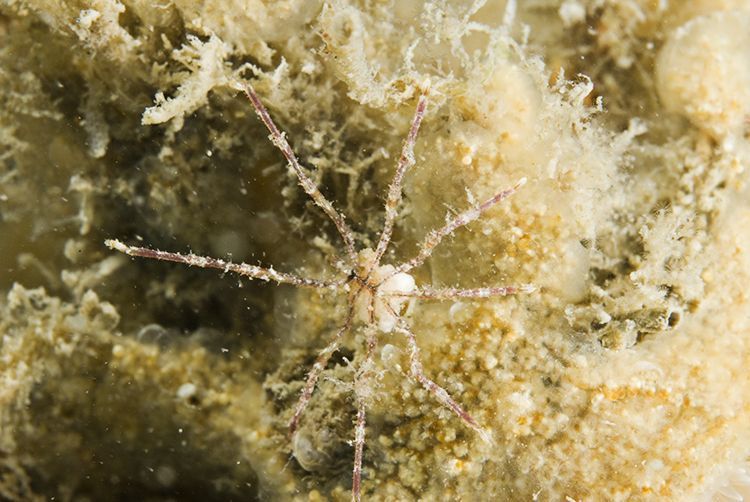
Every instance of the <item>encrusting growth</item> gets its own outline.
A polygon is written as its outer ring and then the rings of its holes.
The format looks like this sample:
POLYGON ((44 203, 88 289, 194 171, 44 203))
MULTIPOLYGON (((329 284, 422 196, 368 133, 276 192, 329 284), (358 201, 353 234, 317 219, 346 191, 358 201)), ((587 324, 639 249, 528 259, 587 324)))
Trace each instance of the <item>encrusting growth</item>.
POLYGON ((366 425, 366 405, 371 386, 369 382, 374 364, 374 355, 379 333, 398 332, 406 337, 409 350, 410 376, 486 441, 490 441, 490 435, 448 392, 424 374, 416 338, 403 316, 406 302, 411 298, 442 300, 495 297, 531 291, 531 286, 506 286, 469 289, 450 288, 438 289, 428 286, 417 286, 414 277, 408 272, 424 263, 442 240, 459 228, 477 219, 486 211, 511 195, 526 182, 524 177, 511 188, 499 192, 485 201, 447 219, 444 226, 431 231, 421 243, 418 254, 410 260, 393 265, 380 263, 390 243, 402 195, 403 179, 409 168, 415 164, 414 149, 419 129, 426 112, 428 84, 420 95, 408 135, 404 142, 394 177, 389 187, 385 209, 385 222, 375 250, 367 248, 356 251, 354 234, 343 216, 321 192, 305 172, 284 135, 276 126, 254 89, 249 84, 237 83, 236 87, 247 96, 259 117, 269 131, 271 141, 282 153, 303 189, 334 223, 345 245, 345 263, 343 277, 337 280, 326 280, 303 277, 243 263, 237 264, 210 257, 161 251, 143 247, 130 246, 116 240, 108 240, 104 243, 110 248, 129 255, 230 272, 254 279, 296 286, 332 290, 346 295, 348 307, 344 322, 327 345, 319 354, 309 373, 289 423, 290 435, 294 435, 319 379, 333 354, 338 351, 343 336, 357 325, 364 330, 366 345, 364 361, 355 372, 354 391, 357 410, 355 423, 354 446, 355 452, 352 479, 352 501, 360 501, 362 464, 366 425))

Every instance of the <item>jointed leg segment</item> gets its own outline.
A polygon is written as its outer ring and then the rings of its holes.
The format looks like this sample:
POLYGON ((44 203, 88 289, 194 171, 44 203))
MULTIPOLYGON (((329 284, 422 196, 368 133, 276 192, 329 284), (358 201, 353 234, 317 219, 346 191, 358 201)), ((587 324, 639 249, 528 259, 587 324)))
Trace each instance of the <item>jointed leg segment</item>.
POLYGON ((309 178, 300 164, 292 148, 283 133, 278 129, 264 105, 252 87, 247 84, 238 84, 239 89, 243 91, 250 101, 257 114, 269 131, 271 140, 275 146, 279 149, 296 175, 303 189, 334 223, 345 244, 349 259, 352 266, 356 261, 356 252, 354 246, 354 235, 343 215, 336 210, 333 205, 320 191, 313 181, 309 178))
POLYGON ((473 417, 462 408, 450 395, 447 391, 425 375, 423 371, 419 350, 415 335, 403 321, 400 321, 395 329, 406 336, 409 349, 410 363, 410 376, 424 387, 428 391, 444 406, 449 409, 471 428, 476 431, 485 442, 491 442, 491 439, 487 431, 482 428, 473 417))
POLYGON ((400 292, 396 291, 388 294, 387 296, 408 297, 431 300, 455 300, 461 298, 471 298, 476 299, 507 296, 519 293, 528 293, 534 291, 533 286, 525 285, 520 286, 503 286, 466 289, 449 287, 450 288, 433 288, 429 286, 423 286, 408 292, 400 292))
POLYGON ((394 177, 390 185, 387 200, 385 206, 385 221, 375 253, 375 258, 373 266, 377 266, 386 250, 390 241, 397 214, 397 210, 402 198, 402 188, 404 175, 409 168, 415 164, 414 152, 413 151, 419 129, 425 114, 427 102, 426 90, 419 98, 417 106, 412 122, 409 133, 403 145, 401 154, 394 177))
POLYGON ((432 230, 423 241, 420 246, 420 250, 417 256, 406 262, 396 267, 394 274, 403 272, 407 272, 423 264, 427 258, 431 255, 435 247, 439 245, 442 239, 452 234, 455 230, 476 220, 486 211, 514 193, 522 186, 526 183, 526 178, 522 178, 512 187, 497 193, 477 206, 471 208, 447 220, 446 224, 441 228, 432 230))
POLYGON ((308 405, 316 386, 319 377, 333 355, 339 348, 342 338, 351 327, 354 313, 354 307, 350 305, 344 324, 339 329, 329 343, 319 354, 313 366, 309 372, 305 384, 295 407, 295 411, 289 423, 289 431, 290 435, 294 434, 298 426, 302 414, 308 405))
POLYGON ((291 274, 279 272, 271 268, 264 268, 244 263, 234 263, 219 259, 189 253, 185 254, 161 251, 149 248, 132 246, 127 245, 117 240, 110 239, 105 241, 105 246, 131 256, 147 258, 180 263, 201 268, 207 268, 230 272, 243 276, 255 279, 282 284, 288 284, 300 287, 335 289, 342 284, 338 281, 328 281, 301 277, 291 274))
POLYGON ((370 328, 366 337, 367 349, 364 363, 360 367, 355 377, 354 388, 357 407, 357 414, 356 418, 354 440, 355 454, 352 478, 352 502, 360 502, 361 496, 361 479, 363 452, 365 441, 366 427, 366 402, 369 395, 368 389, 370 384, 369 381, 372 376, 372 371, 374 350, 377 343, 377 335, 374 329, 370 328))

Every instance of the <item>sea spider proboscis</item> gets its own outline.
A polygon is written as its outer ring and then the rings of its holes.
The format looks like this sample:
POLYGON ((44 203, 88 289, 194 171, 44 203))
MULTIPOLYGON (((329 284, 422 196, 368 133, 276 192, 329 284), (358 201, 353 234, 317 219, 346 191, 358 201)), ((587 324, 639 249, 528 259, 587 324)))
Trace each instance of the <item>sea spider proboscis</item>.
POLYGON ((403 179, 408 169, 415 164, 414 147, 419 129, 426 112, 429 85, 424 85, 388 191, 385 207, 385 221, 375 249, 367 248, 356 251, 354 234, 344 217, 320 191, 303 169, 285 136, 276 126, 267 110, 250 84, 236 82, 235 87, 247 96, 260 119, 270 132, 270 139, 281 152, 304 190, 333 222, 344 243, 345 254, 340 279, 314 279, 243 263, 235 263, 211 257, 162 251, 144 247, 129 246, 117 240, 107 240, 105 245, 127 255, 181 263, 188 265, 236 273, 249 278, 302 287, 332 290, 346 294, 347 306, 345 320, 326 347, 322 349, 310 371, 289 423, 290 436, 295 434, 301 417, 310 400, 318 380, 330 359, 337 351, 345 334, 356 326, 362 326, 366 342, 365 360, 355 373, 353 386, 357 410, 355 422, 352 501, 360 501, 363 448, 365 443, 366 405, 374 363, 373 357, 379 333, 388 334, 395 331, 406 336, 410 362, 409 375, 486 441, 490 442, 490 435, 447 391, 424 374, 416 338, 403 316, 408 299, 446 300, 503 296, 533 290, 531 286, 503 286, 468 289, 418 286, 410 272, 424 263, 438 244, 457 229, 477 219, 486 211, 514 193, 526 181, 524 177, 512 187, 498 192, 488 199, 446 219, 444 226, 430 231, 421 243, 417 254, 410 260, 395 264, 380 264, 390 243, 402 195, 403 179))

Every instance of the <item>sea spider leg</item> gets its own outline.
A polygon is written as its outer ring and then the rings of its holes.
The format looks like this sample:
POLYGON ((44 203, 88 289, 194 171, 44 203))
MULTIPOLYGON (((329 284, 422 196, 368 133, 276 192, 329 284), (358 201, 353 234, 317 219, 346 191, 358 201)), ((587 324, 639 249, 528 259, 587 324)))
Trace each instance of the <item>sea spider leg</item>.
POLYGON ((518 189, 526 183, 526 178, 522 178, 512 187, 497 193, 477 206, 471 208, 447 220, 446 224, 442 227, 431 231, 423 241, 420 246, 420 250, 417 256, 408 261, 403 263, 397 267, 392 275, 403 272, 407 272, 421 265, 431 255, 433 250, 446 236, 450 235, 458 228, 476 220, 486 211, 501 201, 515 193, 518 189))
POLYGON ((335 289, 342 285, 342 281, 330 281, 300 277, 296 275, 276 271, 272 268, 264 268, 244 263, 234 263, 219 259, 189 253, 185 254, 162 251, 144 247, 129 246, 117 240, 109 239, 104 242, 109 248, 131 256, 147 258, 180 263, 201 268, 216 269, 255 279, 282 284, 288 284, 300 287, 305 287, 327 289, 335 289))
POLYGON ((519 293, 530 293, 536 289, 530 285, 522 285, 520 286, 505 286, 474 288, 470 289, 452 288, 434 288, 427 286, 421 287, 413 291, 405 292, 390 292, 382 296, 412 297, 430 300, 447 300, 459 298, 486 298, 513 295, 519 293))
POLYGON ((306 381, 296 405, 294 413, 288 425, 290 435, 294 434, 298 426, 302 414, 308 405, 316 386, 318 380, 321 374, 331 357, 337 352, 342 338, 351 327, 354 315, 354 304, 352 303, 349 308, 346 318, 343 325, 338 330, 327 346, 319 353, 315 362, 308 374, 306 381))
POLYGON ((364 444, 365 440, 366 412, 366 404, 364 400, 357 396, 357 415, 355 429, 355 455, 352 479, 352 501, 357 502, 361 501, 361 470, 364 444))
POLYGON ((409 348, 410 366, 410 376, 423 386, 427 390, 444 406, 449 409, 462 420, 471 428, 478 433, 481 438, 487 443, 491 443, 491 438, 487 431, 482 428, 475 419, 460 406, 450 395, 447 391, 424 374, 420 356, 420 351, 414 334, 405 322, 399 316, 399 321, 395 329, 406 336, 409 348))
POLYGON ((323 195, 315 184, 304 171, 285 136, 276 126, 269 113, 252 87, 248 84, 238 83, 239 89, 243 91, 250 101, 258 116, 270 132, 270 138, 272 142, 281 152, 295 173, 302 188, 311 198, 315 204, 319 206, 334 223, 345 244, 349 260, 352 265, 356 262, 357 255, 354 246, 354 236, 353 232, 345 220, 344 215, 336 210, 331 202, 323 195))
POLYGON ((372 267, 377 267, 390 242, 399 204, 402 198, 402 188, 404 175, 409 168, 415 164, 414 149, 418 132, 426 111, 427 101, 427 91, 425 90, 420 96, 407 138, 404 142, 395 174, 389 188, 385 209, 385 220, 383 229, 378 242, 372 267))
POLYGON ((355 454, 352 478, 352 502, 360 502, 361 498, 361 479, 363 452, 365 442, 366 426, 366 405, 367 399, 371 393, 371 389, 368 382, 373 364, 373 356, 377 341, 377 335, 375 330, 370 325, 366 339, 367 347, 365 360, 355 377, 354 387, 357 406, 357 412, 354 439, 355 454))

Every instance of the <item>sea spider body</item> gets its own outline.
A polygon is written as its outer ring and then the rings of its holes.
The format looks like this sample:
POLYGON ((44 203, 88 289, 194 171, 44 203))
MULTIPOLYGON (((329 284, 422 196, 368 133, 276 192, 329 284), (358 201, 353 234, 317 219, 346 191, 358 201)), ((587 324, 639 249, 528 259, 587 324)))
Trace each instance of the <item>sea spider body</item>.
POLYGON ((409 356, 409 376, 486 441, 491 441, 490 434, 443 388, 424 374, 417 339, 403 316, 407 302, 415 299, 440 300, 498 297, 532 290, 531 286, 502 286, 467 289, 418 286, 410 272, 424 263, 438 244, 457 229, 477 219, 486 211, 514 193, 526 180, 521 178, 513 187, 498 192, 488 199, 446 219, 444 226, 430 231, 420 245, 417 255, 409 260, 395 264, 381 264, 391 238, 401 200, 404 175, 415 162, 413 150, 427 104, 427 90, 422 92, 389 189, 385 205, 385 221, 375 249, 367 248, 356 251, 354 234, 345 219, 323 195, 303 169, 285 136, 277 127, 254 89, 248 84, 237 82, 235 86, 247 96, 260 119, 270 132, 270 139, 281 152, 303 189, 333 222, 343 241, 343 277, 328 279, 308 278, 244 263, 235 263, 211 257, 155 250, 150 248, 130 246, 116 240, 107 240, 106 245, 125 254, 236 273, 249 278, 301 287, 331 290, 347 296, 347 312, 344 320, 329 342, 320 352, 308 375, 288 425, 294 440, 302 416, 312 396, 319 378, 344 337, 356 325, 362 325, 366 346, 363 360, 355 370, 353 387, 357 409, 354 436, 354 461, 352 477, 352 501, 360 501, 362 464, 365 441, 367 403, 372 393, 374 355, 379 333, 398 333, 406 337, 409 356))
POLYGON ((392 265, 377 265, 375 261, 375 253, 370 247, 358 252, 358 261, 348 285, 350 289, 350 296, 349 303, 354 306, 354 320, 367 324, 375 323, 381 333, 391 333, 395 328, 402 308, 409 299, 405 296, 396 296, 412 294, 416 287, 416 282, 412 275, 404 272, 396 272, 396 268, 392 265))

